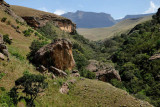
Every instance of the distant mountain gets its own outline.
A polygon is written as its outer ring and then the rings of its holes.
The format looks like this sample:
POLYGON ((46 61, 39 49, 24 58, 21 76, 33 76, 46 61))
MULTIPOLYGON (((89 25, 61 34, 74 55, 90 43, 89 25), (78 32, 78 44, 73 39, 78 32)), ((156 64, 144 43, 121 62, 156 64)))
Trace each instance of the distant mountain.
POLYGON ((144 14, 132 15, 126 15, 124 18, 116 20, 118 22, 128 19, 136 19, 141 18, 146 16, 150 16, 154 14, 155 13, 152 13, 148 14, 144 14))
POLYGON ((113 26, 116 22, 110 14, 103 13, 87 12, 82 11, 78 11, 74 13, 73 12, 69 12, 65 14, 62 15, 62 16, 70 19, 75 23, 77 24, 77 28, 97 28, 108 27, 113 26))

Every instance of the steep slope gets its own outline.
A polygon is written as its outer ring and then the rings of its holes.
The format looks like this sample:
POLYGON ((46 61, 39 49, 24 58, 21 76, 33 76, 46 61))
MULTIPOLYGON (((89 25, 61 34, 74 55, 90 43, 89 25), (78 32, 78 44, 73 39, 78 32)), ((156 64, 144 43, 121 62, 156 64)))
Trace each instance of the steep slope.
POLYGON ((11 6, 11 7, 15 13, 23 18, 27 23, 29 25, 36 28, 40 28, 46 25, 47 22, 51 21, 53 22, 55 26, 59 27, 60 29, 70 33, 75 33, 76 26, 73 22, 72 24, 72 21, 66 18, 56 15, 52 13, 45 12, 33 9, 19 6, 11 6))
POLYGON ((75 23, 76 23, 78 28, 96 28, 109 27, 115 24, 116 22, 111 16, 110 14, 102 13, 86 12, 82 11, 78 11, 74 13, 70 12, 62 15, 63 16, 70 19, 75 23))
POLYGON ((128 31, 134 27, 134 26, 138 24, 146 21, 151 20, 151 16, 147 16, 143 18, 133 19, 129 19, 122 21, 111 27, 106 28, 102 28, 88 29, 77 29, 78 33, 84 35, 84 37, 88 38, 90 40, 95 40, 93 41, 99 40, 103 40, 103 39, 112 37, 116 35, 120 35, 120 34, 128 31))
MULTIPOLYGON (((90 80, 81 78, 74 78, 70 77, 64 78, 51 79, 50 74, 46 75, 44 76, 47 77, 48 87, 45 91, 44 93, 39 94, 37 99, 35 101, 35 106, 39 107, 40 106, 58 106, 56 107, 65 106, 69 107, 74 106, 81 106, 79 107, 88 106, 102 105, 117 106, 131 106, 129 105, 146 107, 146 104, 148 107, 152 107, 153 106, 145 102, 136 99, 130 95, 129 96, 126 92, 116 88, 106 83, 94 80, 90 80), (73 85, 70 86, 70 90, 69 94, 60 94, 59 90, 63 83, 72 79, 77 79, 77 82, 73 85)), ((44 41, 48 43, 52 41, 51 40, 46 38, 44 35, 39 34, 37 35, 36 31, 24 23, 22 23, 15 19, 7 13, 0 9, 0 19, 4 19, 5 17, 6 21, 4 22, 0 22, 0 33, 4 35, 4 34, 8 34, 12 39, 12 43, 9 45, 7 45, 9 52, 10 61, 8 62, 0 60, 0 106, 8 106, 11 102, 12 104, 12 99, 10 99, 8 93, 15 85, 15 80, 16 80, 23 76, 23 74, 29 72, 32 74, 42 74, 37 71, 35 67, 30 63, 29 62, 26 57, 30 51, 30 47, 32 43, 32 41, 37 40, 41 41, 46 40, 44 41), (25 32, 28 32, 28 28, 31 33, 30 35, 25 35, 25 32), (17 28, 21 32, 17 32, 17 28), (16 27, 13 27, 13 25, 16 26, 16 27)), ((75 35, 68 35, 70 36, 66 36, 73 42, 80 43, 78 44, 83 43, 84 38, 80 36, 79 38, 75 35)), ((24 100, 21 100, 18 104, 18 106, 23 107, 21 106, 26 106, 24 100)), ((59 29, 58 33, 59 32, 65 34, 65 32, 64 32, 59 29)), ((86 50, 88 50, 91 48, 85 48, 88 46, 83 45, 86 50)), ((54 30, 58 30, 57 26, 54 30)))

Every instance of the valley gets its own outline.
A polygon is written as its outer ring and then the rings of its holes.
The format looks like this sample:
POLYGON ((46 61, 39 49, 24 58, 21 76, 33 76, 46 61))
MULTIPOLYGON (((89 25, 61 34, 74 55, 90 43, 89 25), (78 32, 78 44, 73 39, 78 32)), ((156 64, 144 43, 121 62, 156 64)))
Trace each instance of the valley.
MULTIPOLYGON (((11 5, 2 0, 0 0, 0 107, 79 107, 155 107, 160 107, 160 101, 159 99, 160 95, 160 76, 159 56, 160 44, 160 9, 158 9, 157 13, 152 16, 152 15, 131 19, 126 19, 117 23, 117 22, 113 20, 109 14, 101 13, 110 17, 111 25, 113 27, 100 28, 102 23, 100 21, 100 26, 95 23, 94 27, 99 26, 98 28, 92 28, 94 25, 88 26, 92 29, 84 28, 77 28, 75 21, 52 13, 21 6, 11 5)), ((77 11, 77 14, 82 14, 84 11, 77 11)), ((96 21, 97 17, 93 20, 96 21)))

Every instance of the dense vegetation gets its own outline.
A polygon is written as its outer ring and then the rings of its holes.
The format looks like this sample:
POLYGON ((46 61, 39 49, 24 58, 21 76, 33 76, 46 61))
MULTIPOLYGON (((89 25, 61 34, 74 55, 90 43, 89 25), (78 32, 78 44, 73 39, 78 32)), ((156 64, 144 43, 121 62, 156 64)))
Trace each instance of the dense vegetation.
POLYGON ((154 15, 152 20, 138 25, 133 28, 129 33, 130 34, 122 34, 121 36, 117 36, 111 39, 109 39, 105 40, 103 44, 101 44, 99 50, 105 56, 108 54, 108 57, 104 57, 107 61, 111 59, 115 64, 117 71, 118 69, 122 79, 122 83, 117 82, 119 81, 112 80, 111 83, 116 86, 120 88, 124 89, 133 94, 138 98, 149 101, 150 102, 154 105, 158 107, 160 106, 160 98, 159 100, 160 94, 160 76, 159 78, 160 72, 160 61, 159 59, 155 60, 148 60, 151 56, 160 52, 160 12, 160 8, 156 15, 154 15))

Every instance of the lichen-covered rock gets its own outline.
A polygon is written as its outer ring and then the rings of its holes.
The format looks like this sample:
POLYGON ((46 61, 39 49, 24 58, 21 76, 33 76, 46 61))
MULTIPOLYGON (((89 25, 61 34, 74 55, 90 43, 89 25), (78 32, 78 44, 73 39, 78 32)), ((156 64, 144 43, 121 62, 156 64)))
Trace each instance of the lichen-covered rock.
POLYGON ((86 67, 86 69, 92 72, 95 72, 96 74, 96 76, 99 80, 107 82, 110 82, 111 79, 116 79, 120 81, 121 81, 120 75, 119 75, 118 71, 115 70, 112 66, 105 64, 101 62, 99 62, 95 60, 90 60, 90 64, 86 67))
POLYGON ((0 49, 1 57, 0 55, 1 58, 0 59, 5 60, 6 58, 4 57, 7 57, 7 60, 9 60, 9 55, 7 47, 4 43, 3 38, 3 37, 0 33, 0 49))
POLYGON ((39 49, 35 54, 34 58, 34 62, 38 65, 42 65, 46 67, 48 67, 52 66, 64 71, 67 70, 72 70, 75 65, 75 63, 72 52, 72 44, 68 41, 64 39, 58 39, 52 42, 52 43, 45 46, 39 49))
POLYGON ((49 68, 50 72, 52 72, 54 75, 62 77, 66 77, 67 75, 65 72, 52 66, 49 68))

